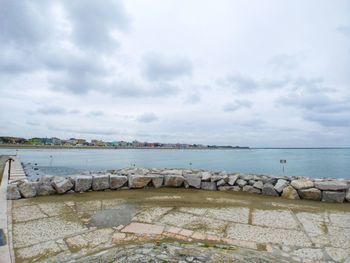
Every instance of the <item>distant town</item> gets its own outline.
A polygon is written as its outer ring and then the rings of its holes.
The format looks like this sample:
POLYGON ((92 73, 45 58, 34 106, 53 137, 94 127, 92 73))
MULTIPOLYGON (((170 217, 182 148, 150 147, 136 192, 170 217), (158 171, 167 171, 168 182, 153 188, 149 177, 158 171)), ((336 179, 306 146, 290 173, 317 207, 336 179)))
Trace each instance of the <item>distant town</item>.
POLYGON ((106 142, 102 140, 98 140, 94 139, 89 142, 85 139, 69 138, 71 139, 62 139, 54 137, 48 138, 42 138, 36 137, 28 139, 17 137, 12 137, 4 136, 0 138, 0 146, 5 147, 7 146, 12 147, 47 147, 84 148, 109 148, 132 149, 148 149, 152 148, 169 149, 249 149, 249 147, 233 146, 208 145, 198 144, 169 143, 149 142, 142 142, 135 140, 131 142, 123 141, 116 141, 106 142))

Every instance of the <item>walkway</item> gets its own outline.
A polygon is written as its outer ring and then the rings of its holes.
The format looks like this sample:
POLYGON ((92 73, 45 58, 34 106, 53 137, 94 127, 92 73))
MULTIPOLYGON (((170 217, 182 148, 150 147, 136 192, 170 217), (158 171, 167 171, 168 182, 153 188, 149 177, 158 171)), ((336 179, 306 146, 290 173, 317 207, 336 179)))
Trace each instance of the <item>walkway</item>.
POLYGON ((78 193, 69 194, 62 196, 41 197, 12 201, 13 244, 16 260, 20 262, 46 261, 59 262, 140 262, 177 262, 181 260, 185 262, 230 262, 235 260, 246 262, 344 262, 349 259, 350 243, 350 205, 346 203, 342 204, 329 204, 300 200, 295 202, 276 198, 232 192, 216 192, 167 188, 157 189, 78 193))
POLYGON ((11 156, 11 157, 13 160, 11 163, 11 171, 9 183, 11 183, 15 181, 21 180, 25 180, 27 179, 23 168, 21 162, 19 158, 15 156, 11 156))

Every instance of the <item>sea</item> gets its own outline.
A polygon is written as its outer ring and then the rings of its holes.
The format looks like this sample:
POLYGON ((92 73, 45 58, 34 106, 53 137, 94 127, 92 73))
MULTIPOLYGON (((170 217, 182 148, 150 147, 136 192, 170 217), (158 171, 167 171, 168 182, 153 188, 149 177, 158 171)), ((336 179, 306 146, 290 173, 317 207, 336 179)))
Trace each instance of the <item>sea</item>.
POLYGON ((27 173, 34 178, 44 175, 68 175, 88 171, 101 171, 129 167, 164 168, 188 168, 220 171, 250 173, 272 175, 304 176, 318 178, 337 178, 350 179, 350 148, 300 148, 296 149, 286 148, 264 148, 212 150, 164 149, 32 149, 0 148, 0 155, 17 155, 25 167, 27 173))

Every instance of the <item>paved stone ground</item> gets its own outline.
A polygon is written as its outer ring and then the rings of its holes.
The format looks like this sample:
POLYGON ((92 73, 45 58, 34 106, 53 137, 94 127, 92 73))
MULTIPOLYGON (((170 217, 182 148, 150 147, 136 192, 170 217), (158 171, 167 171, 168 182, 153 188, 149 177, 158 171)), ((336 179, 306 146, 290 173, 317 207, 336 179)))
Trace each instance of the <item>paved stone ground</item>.
POLYGON ((350 262, 350 204, 326 204, 308 201, 287 201, 280 198, 275 198, 231 192, 216 192, 176 189, 147 189, 139 190, 96 192, 60 196, 42 197, 12 201, 12 241, 17 262, 180 262, 336 262, 350 262))

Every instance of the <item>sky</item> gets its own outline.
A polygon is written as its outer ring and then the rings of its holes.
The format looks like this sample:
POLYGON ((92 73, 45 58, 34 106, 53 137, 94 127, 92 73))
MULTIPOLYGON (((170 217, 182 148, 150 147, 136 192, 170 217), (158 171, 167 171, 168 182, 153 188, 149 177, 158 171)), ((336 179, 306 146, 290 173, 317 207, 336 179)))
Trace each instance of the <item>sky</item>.
POLYGON ((149 0, 100 0, 0 0, 0 136, 43 137, 102 139, 107 141, 134 140, 153 142, 218 144, 260 147, 315 147, 350 146, 350 1, 305 0, 149 0))

